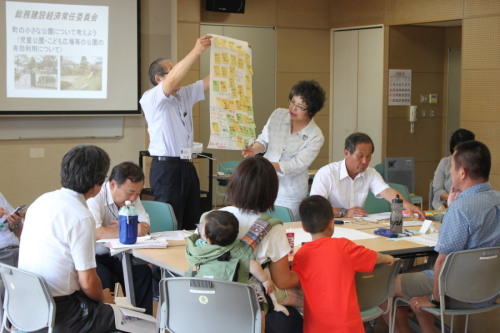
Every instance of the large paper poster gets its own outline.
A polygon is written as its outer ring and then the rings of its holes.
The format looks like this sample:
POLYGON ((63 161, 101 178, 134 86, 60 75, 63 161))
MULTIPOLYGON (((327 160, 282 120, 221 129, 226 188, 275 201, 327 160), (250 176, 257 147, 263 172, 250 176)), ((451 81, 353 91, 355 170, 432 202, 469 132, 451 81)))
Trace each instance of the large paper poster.
POLYGON ((255 138, 255 128, 252 97, 252 75, 253 75, 251 50, 246 42, 218 35, 213 35, 210 58, 210 119, 211 133, 208 148, 235 150, 240 150, 255 138))

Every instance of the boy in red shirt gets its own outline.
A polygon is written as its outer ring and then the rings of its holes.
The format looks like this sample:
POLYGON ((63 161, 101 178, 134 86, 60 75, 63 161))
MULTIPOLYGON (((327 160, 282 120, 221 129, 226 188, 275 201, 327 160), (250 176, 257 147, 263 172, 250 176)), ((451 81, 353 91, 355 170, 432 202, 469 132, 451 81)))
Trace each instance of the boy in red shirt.
POLYGON ((304 332, 332 332, 365 333, 357 300, 355 281, 355 272, 371 272, 376 264, 381 263, 393 264, 395 259, 389 255, 381 254, 366 248, 344 238, 332 238, 334 231, 334 225, 333 214, 330 203, 323 196, 313 195, 303 200, 300 205, 299 211, 304 231, 311 233, 312 241, 305 244, 296 254, 293 261, 293 270, 298 274, 304 293, 305 304, 304 313, 304 332))

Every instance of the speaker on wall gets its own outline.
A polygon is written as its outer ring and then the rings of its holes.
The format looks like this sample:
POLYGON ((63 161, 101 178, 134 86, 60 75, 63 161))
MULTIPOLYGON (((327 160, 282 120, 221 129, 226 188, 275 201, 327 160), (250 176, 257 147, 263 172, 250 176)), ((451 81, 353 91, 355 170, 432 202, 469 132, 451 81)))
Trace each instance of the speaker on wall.
POLYGON ((208 11, 212 11, 232 13, 244 13, 245 7, 245 0, 206 0, 206 10, 208 11))

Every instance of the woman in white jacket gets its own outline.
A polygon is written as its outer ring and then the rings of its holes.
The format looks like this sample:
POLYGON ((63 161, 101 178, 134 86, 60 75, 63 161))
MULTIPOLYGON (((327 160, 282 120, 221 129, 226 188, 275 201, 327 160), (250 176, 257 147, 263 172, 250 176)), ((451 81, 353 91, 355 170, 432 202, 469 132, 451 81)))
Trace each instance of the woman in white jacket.
POLYGON ((317 82, 312 81, 301 81, 294 85, 289 94, 289 109, 281 108, 276 109, 271 115, 258 138, 241 152, 245 158, 264 152, 264 157, 270 161, 278 174, 279 182, 279 190, 275 205, 287 207, 292 210, 295 220, 299 220, 298 207, 301 201, 308 193, 308 169, 318 154, 324 142, 324 137, 321 130, 313 120, 314 115, 323 108, 325 100, 325 91, 317 82))

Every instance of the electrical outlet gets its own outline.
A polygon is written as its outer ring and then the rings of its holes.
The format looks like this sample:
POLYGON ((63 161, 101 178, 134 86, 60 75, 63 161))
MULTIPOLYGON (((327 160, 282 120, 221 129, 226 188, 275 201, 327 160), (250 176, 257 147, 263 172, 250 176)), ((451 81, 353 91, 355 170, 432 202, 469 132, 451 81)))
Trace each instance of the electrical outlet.
POLYGON ((432 109, 430 109, 429 112, 429 116, 430 118, 434 118, 435 116, 435 111, 432 109))
POLYGON ((45 149, 43 148, 30 148, 30 158, 44 158, 45 154, 45 149))
POLYGON ((421 117, 424 118, 426 117, 426 110, 422 108, 421 111, 421 117))
POLYGON ((428 103, 428 95, 426 94, 420 94, 420 102, 421 104, 425 104, 428 103))

